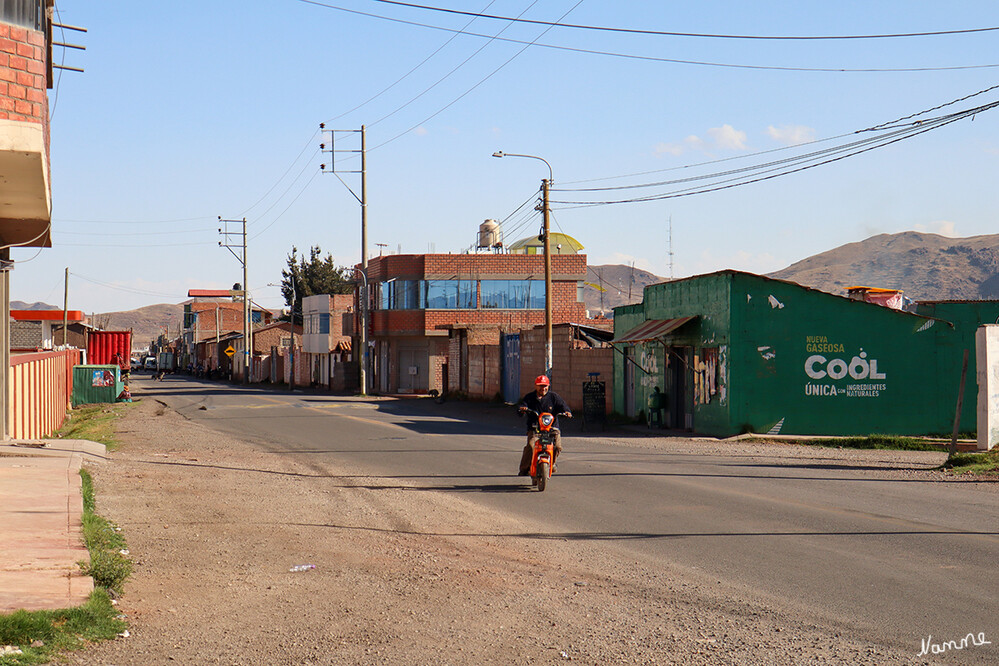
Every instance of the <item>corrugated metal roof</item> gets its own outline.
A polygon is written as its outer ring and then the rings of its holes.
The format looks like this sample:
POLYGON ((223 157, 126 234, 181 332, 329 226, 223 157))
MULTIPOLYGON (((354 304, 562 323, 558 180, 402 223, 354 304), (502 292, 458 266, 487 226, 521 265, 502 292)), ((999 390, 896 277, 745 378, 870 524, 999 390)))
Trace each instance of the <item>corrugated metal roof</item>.
POLYGON ((672 319, 660 320, 649 320, 625 333, 621 336, 612 340, 611 343, 635 343, 647 341, 662 337, 691 321, 697 318, 697 315, 672 319))

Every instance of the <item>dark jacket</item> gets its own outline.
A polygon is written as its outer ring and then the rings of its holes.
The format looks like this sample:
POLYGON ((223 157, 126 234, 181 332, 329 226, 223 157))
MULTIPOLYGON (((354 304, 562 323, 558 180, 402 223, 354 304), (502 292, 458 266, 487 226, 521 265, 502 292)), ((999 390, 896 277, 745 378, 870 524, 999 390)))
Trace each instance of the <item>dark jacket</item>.
MULTIPOLYGON (((547 394, 540 400, 534 390, 524 396, 517 408, 527 408, 539 413, 547 412, 552 414, 556 417, 553 427, 559 429, 558 415, 564 413, 571 413, 570 408, 560 396, 549 389, 547 394)), ((528 415, 527 420, 527 428, 529 432, 536 421, 537 417, 528 415)))

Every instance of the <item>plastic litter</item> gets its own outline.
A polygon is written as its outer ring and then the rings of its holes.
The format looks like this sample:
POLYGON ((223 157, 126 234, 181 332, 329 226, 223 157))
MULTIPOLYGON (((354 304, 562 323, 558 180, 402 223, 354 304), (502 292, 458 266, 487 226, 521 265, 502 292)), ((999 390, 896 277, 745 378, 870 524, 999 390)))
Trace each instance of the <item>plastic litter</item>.
POLYGON ((311 570, 316 568, 316 565, 312 564, 300 564, 302 565, 297 565, 290 568, 288 572, 301 572, 311 570))

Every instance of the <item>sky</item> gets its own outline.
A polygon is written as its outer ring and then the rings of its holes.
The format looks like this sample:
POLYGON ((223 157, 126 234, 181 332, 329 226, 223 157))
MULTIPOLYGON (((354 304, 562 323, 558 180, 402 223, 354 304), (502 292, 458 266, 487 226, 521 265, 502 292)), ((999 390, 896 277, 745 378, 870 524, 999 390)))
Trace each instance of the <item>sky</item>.
POLYGON ((249 286, 255 302, 276 309, 284 304, 277 286, 290 251, 318 245, 341 265, 355 265, 361 258, 359 128, 366 126, 368 253, 464 252, 475 244, 479 223, 500 220, 506 244, 537 233, 542 221, 534 206, 550 167, 539 159, 491 156, 497 151, 535 156, 551 165, 553 228, 582 242, 590 264, 631 264, 664 277, 682 277, 731 268, 759 273, 774 272, 806 257, 878 234, 912 230, 961 237, 995 233, 999 200, 999 110, 989 110, 937 127, 930 119, 998 101, 999 89, 959 100, 999 84, 999 30, 871 39, 745 39, 736 37, 871 36, 997 28, 993 2, 919 3, 904 1, 816 3, 706 0, 698 3, 578 0, 440 0, 427 6, 502 17, 493 19, 367 0, 299 0, 127 3, 58 0, 56 21, 88 30, 56 32, 55 41, 84 45, 86 50, 55 48, 54 60, 85 72, 59 71, 50 98, 53 248, 12 248, 11 300, 62 305, 65 268, 69 268, 69 307, 89 313, 126 310, 157 303, 181 303, 190 288, 228 288, 243 279, 240 263, 220 242, 219 219, 247 220, 249 286), (710 180, 587 192, 578 188, 633 186, 756 167, 882 135, 866 130, 942 106, 887 128, 928 130, 877 148, 789 174, 740 172, 710 180), (697 184, 710 191, 671 197, 697 184), (739 177, 757 182, 717 189, 739 177))

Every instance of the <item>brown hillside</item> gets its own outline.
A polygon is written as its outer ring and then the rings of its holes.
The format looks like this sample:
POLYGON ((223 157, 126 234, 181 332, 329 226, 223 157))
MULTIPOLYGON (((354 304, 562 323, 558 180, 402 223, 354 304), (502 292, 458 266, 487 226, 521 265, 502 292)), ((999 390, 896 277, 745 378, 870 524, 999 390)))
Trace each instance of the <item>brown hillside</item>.
POLYGON ((643 298, 643 290, 646 285, 663 282, 665 279, 643 270, 624 265, 597 265, 588 267, 584 296, 585 305, 591 317, 603 312, 608 317, 612 316, 614 307, 641 302, 643 298), (595 285, 603 286, 604 292, 598 290, 595 285))
POLYGON ((943 300, 954 299, 969 300, 999 298, 999 235, 987 235, 964 238, 949 238, 929 233, 905 232, 897 234, 882 234, 807 258, 769 276, 792 281, 831 293, 844 295, 847 287, 858 285, 903 290, 907 297, 917 300, 943 300))
POLYGON ((109 330, 122 330, 133 329, 133 348, 144 348, 168 329, 172 338, 176 336, 183 317, 183 304, 158 304, 143 307, 135 310, 98 314, 93 316, 92 323, 96 323, 109 330))

